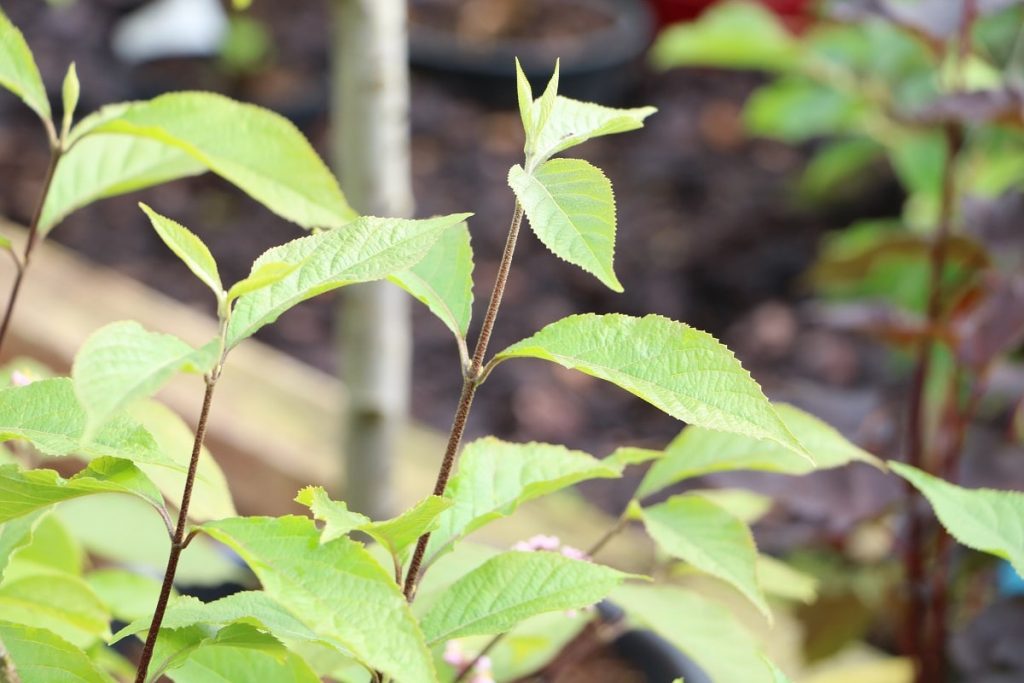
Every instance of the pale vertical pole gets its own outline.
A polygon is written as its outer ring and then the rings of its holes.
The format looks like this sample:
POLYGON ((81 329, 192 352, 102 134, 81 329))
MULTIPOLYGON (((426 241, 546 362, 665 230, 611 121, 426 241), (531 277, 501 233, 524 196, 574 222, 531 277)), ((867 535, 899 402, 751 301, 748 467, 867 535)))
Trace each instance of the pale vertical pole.
MULTIPOLYGON (((407 217, 413 214, 414 204, 411 186, 409 112, 409 79, 407 49, 407 11, 405 0, 330 0, 333 19, 332 64, 332 160, 348 199, 358 212, 369 215, 407 217)), ((348 397, 343 454, 345 465, 344 497, 352 508, 379 520, 392 514, 394 501, 390 500, 398 439, 407 417, 411 368, 410 298, 396 286, 381 281, 345 290, 340 300, 337 320, 340 366, 348 397)))

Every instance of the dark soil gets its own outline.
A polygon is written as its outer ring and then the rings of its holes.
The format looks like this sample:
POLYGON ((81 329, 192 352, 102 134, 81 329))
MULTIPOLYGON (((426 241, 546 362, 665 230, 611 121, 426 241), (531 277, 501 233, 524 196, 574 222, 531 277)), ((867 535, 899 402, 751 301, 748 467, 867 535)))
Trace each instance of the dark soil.
MULTIPOLYGON (((646 72, 617 105, 653 104, 660 109, 643 131, 592 141, 579 153, 605 170, 617 190, 619 226, 616 268, 627 293, 616 295, 587 274, 554 258, 530 233, 524 233, 491 347, 499 349, 568 314, 583 311, 661 314, 706 329, 734 345, 770 393, 805 403, 818 401, 853 432, 884 406, 865 373, 878 374, 878 363, 846 339, 807 329, 794 308, 800 299, 799 277, 813 259, 821 233, 859 216, 895 214, 901 198, 885 175, 852 204, 812 210, 794 205, 790 189, 807 155, 778 143, 746 139, 740 118, 742 101, 761 80, 754 75, 708 71, 646 72)), ((4 7, 35 49, 46 83, 58 86, 68 62, 76 59, 83 86, 83 109, 175 88, 208 88, 273 107, 294 118, 323 153, 326 121, 326 3, 255 3, 253 13, 270 27, 276 45, 273 57, 256 75, 229 76, 213 61, 170 61, 136 69, 116 62, 106 47, 106 32, 129 1, 79 2, 59 11, 34 0, 11 0, 4 7)), ((94 205, 69 218, 53 237, 100 263, 114 267, 196 307, 212 312, 209 294, 163 246, 135 205, 141 199, 192 228, 212 247, 226 282, 243 276, 258 253, 301 233, 209 174, 94 205)), ((413 169, 419 216, 471 210, 479 316, 492 280, 514 202, 505 181, 508 168, 521 159, 523 141, 517 112, 453 92, 428 76, 413 77, 413 169)), ((469 437, 492 433, 508 439, 560 442, 601 455, 622 443, 662 447, 682 425, 613 386, 539 362, 523 361, 498 368, 480 395, 469 426, 469 437)), ((47 156, 41 128, 12 97, 0 97, 0 212, 22 222, 29 218, 47 156)), ((448 428, 460 385, 457 353, 447 329, 417 306, 413 414, 439 429, 448 428)), ((336 368, 331 329, 337 295, 327 295, 297 307, 259 337, 329 372, 336 368)), ((627 488, 591 488, 591 493, 610 509, 621 504, 627 488)))

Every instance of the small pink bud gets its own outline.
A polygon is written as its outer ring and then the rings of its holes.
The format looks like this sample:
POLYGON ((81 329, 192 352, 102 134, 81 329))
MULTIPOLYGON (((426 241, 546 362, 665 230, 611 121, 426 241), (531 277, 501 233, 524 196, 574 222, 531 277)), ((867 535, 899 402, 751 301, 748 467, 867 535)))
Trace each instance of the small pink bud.
POLYGON ((488 656, 485 655, 478 658, 474 668, 475 672, 479 674, 492 671, 492 659, 488 656))
POLYGON ((585 552, 579 549, 569 546, 563 546, 560 551, 562 555, 568 558, 578 560, 589 560, 589 558, 585 552))
POLYGON ((443 660, 448 664, 456 669, 460 669, 467 664, 467 658, 459 642, 454 640, 446 641, 445 650, 443 656, 443 660))
POLYGON ((19 387, 26 386, 34 381, 27 375, 19 370, 14 370, 11 375, 11 382, 13 386, 19 387))

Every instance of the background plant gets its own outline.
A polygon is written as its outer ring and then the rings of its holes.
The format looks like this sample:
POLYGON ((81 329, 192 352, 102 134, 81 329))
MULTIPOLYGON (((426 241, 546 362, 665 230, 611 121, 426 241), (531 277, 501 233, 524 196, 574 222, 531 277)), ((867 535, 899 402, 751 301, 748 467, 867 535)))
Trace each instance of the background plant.
POLYGON ((969 564, 952 562, 948 535, 920 508, 917 489, 931 502, 943 527, 964 545, 1009 559, 1019 574, 1015 537, 1024 517, 1024 498, 1020 494, 965 490, 956 486, 967 434, 985 399, 1011 415, 1020 397, 990 391, 989 379, 1008 362, 1024 335, 1019 310, 1020 269, 1003 224, 1003 241, 996 240, 991 208, 1012 202, 1020 191, 1022 158, 1020 2, 900 2, 829 3, 822 22, 802 36, 792 36, 768 13, 749 3, 728 3, 710 12, 697 24, 667 32, 654 48, 654 60, 663 66, 700 65, 767 70, 775 77, 751 96, 744 115, 752 133, 798 144, 822 138, 797 188, 806 200, 819 201, 853 187, 881 163, 891 166, 907 195, 902 215, 888 220, 860 222, 829 238, 810 277, 818 292, 832 304, 827 319, 878 337, 909 358, 906 431, 900 451, 908 464, 893 467, 908 483, 905 511, 903 612, 900 645, 917 663, 918 681, 947 679, 946 651, 950 595, 969 564))

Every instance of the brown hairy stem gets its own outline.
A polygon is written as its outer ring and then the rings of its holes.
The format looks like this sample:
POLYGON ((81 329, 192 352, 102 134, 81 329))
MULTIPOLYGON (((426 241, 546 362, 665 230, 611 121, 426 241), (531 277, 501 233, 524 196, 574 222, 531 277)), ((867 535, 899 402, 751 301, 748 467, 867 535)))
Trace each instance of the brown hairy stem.
POLYGON ((195 535, 186 533, 187 517, 204 438, 218 372, 216 369, 206 380, 206 388, 195 437, 176 527, 157 604, 138 666, 135 683, 145 683, 160 627, 166 611, 177 567, 181 553, 195 535))
POLYGON ((28 236, 23 253, 20 259, 15 258, 16 268, 15 278, 8 299, 0 327, 0 351, 2 351, 3 344, 12 319, 13 313, 26 272, 28 268, 33 251, 39 239, 39 224, 58 163, 62 155, 63 151, 58 144, 51 147, 51 156, 43 182, 41 192, 30 223, 28 236))
MULTIPOLYGON (((461 394, 433 492, 437 496, 443 495, 453 470, 476 390, 480 383, 484 359, 507 282, 524 212, 522 207, 517 200, 495 282, 470 365, 466 370, 461 394)), ((419 538, 406 575, 404 585, 404 595, 409 602, 413 601, 420 571, 430 536, 429 532, 419 538)))

